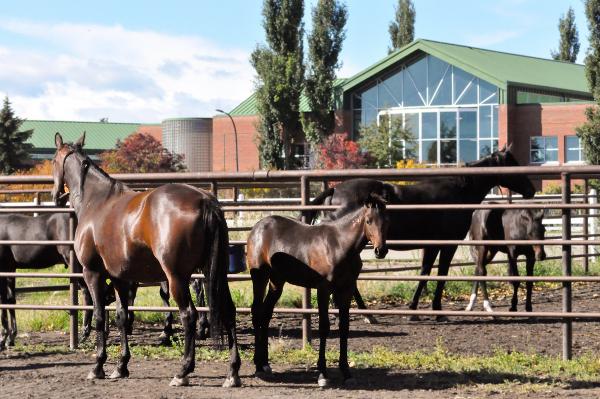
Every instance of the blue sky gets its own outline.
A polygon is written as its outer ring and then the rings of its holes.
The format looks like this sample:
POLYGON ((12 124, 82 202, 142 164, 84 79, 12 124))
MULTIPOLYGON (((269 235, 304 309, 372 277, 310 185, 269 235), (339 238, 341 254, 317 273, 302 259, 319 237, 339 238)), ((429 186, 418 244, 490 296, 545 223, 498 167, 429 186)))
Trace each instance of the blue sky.
MULTIPOLYGON (((167 117, 213 115, 215 108, 230 109, 252 93, 254 73, 248 61, 249 54, 264 36, 261 24, 262 0, 173 0, 169 1, 145 0, 82 2, 60 0, 21 0, 4 3, 0 18, 0 93, 9 95, 17 114, 27 119, 97 120, 158 122, 167 117)), ((415 0, 417 14, 416 37, 543 57, 547 57, 558 44, 557 20, 570 6, 574 7, 582 45, 578 61, 582 62, 587 46, 587 28, 581 0, 415 0)), ((347 0, 349 17, 339 76, 350 76, 386 55, 389 43, 388 28, 397 0, 347 0)), ((310 11, 316 0, 306 0, 306 30, 310 30, 310 11)))

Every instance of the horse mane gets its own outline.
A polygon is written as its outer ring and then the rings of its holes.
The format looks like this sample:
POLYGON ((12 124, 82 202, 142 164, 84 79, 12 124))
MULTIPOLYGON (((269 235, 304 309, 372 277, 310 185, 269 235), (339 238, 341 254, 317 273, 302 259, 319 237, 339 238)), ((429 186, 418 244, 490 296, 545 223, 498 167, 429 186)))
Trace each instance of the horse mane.
POLYGON ((84 186, 85 180, 90 168, 95 172, 107 179, 110 185, 110 192, 112 193, 119 194, 129 190, 128 186, 122 182, 112 177, 95 163, 84 151, 81 146, 75 145, 74 144, 73 148, 76 154, 81 155, 84 159, 81 166, 80 185, 80 195, 83 196, 84 192, 84 186))

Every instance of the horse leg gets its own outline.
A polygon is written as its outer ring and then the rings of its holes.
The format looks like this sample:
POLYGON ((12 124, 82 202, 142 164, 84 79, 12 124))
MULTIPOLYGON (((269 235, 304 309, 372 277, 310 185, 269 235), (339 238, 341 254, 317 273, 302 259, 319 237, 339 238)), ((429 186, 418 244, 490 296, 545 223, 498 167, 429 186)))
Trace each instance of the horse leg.
POLYGON ((339 291, 334 294, 337 298, 336 301, 339 305, 339 352, 340 350, 339 359, 339 367, 343 377, 344 383, 350 384, 354 381, 349 370, 349 366, 347 358, 349 327, 349 311, 352 294, 352 291, 345 291, 341 292, 339 291))
MULTIPOLYGON (((207 312, 203 311, 199 311, 199 322, 198 339, 204 340, 210 337, 210 325, 208 321, 207 312)), ((199 307, 205 307, 206 305, 205 297, 204 292, 204 285, 200 279, 194 279, 192 282, 192 287, 196 295, 197 303, 199 307)))
MULTIPOLYGON (((172 326, 173 320, 173 316, 172 312, 165 313, 165 318, 164 327, 162 332, 159 337, 159 341, 160 345, 169 346, 171 345, 171 338, 173 334, 173 330, 172 326)), ((165 307, 169 307, 169 289, 168 282, 160 282, 160 287, 159 294, 165 307)))
POLYGON ((129 377, 128 364, 131 356, 130 353, 128 341, 128 309, 130 298, 130 294, 131 284, 120 280, 114 280, 114 285, 118 295, 116 314, 115 320, 121 335, 120 339, 121 349, 120 359, 119 360, 116 368, 110 376, 109 379, 125 378, 129 377))
MULTIPOLYGON (((80 342, 85 342, 89 337, 91 333, 91 327, 93 311, 91 310, 85 310, 83 314, 83 326, 82 333, 80 337, 80 342)), ((85 306, 93 305, 92 297, 88 288, 85 282, 80 280, 79 283, 82 292, 83 302, 85 306)))
MULTIPOLYGON (((355 300, 357 304, 358 309, 366 310, 367 308, 359 291, 358 288, 356 288, 353 295, 355 300)), ((377 324, 377 322, 376 318, 372 315, 365 315, 364 318, 364 322, 368 324, 377 324)))
MULTIPOLYGON (((2 327, 0 333, 0 352, 6 348, 6 341, 8 337, 9 333, 8 316, 8 309, 2 309, 0 318, 2 327)), ((7 304, 7 292, 8 278, 0 278, 0 304, 7 304)))
POLYGON ((184 354, 182 367, 179 373, 173 379, 170 384, 172 386, 185 386, 189 385, 189 380, 188 375, 195 369, 195 341, 197 316, 197 311, 192 301, 189 289, 189 279, 185 279, 178 276, 171 275, 169 278, 169 289, 179 308, 181 322, 184 328, 184 354))
POLYGON ((259 376, 264 373, 272 373, 267 360, 263 357, 265 352, 261 346, 263 341, 262 336, 262 325, 264 310, 264 301, 265 293, 269 278, 266 272, 266 266, 259 268, 252 268, 250 272, 253 290, 253 301, 251 306, 252 322, 254 331, 255 347, 253 361, 256 368, 255 374, 259 376))
POLYGON ((106 282, 104 276, 100 273, 84 268, 83 273, 85 281, 90 290, 93 299, 96 336, 96 363, 93 370, 89 372, 87 379, 103 379, 105 375, 103 368, 107 358, 106 349, 105 314, 105 302, 106 282))
MULTIPOLYGON (((15 345, 15 341, 17 334, 17 325, 16 318, 15 309, 9 309, 8 311, 10 318, 10 327, 8 337, 8 341, 7 345, 10 347, 15 345)), ((7 289, 7 304, 16 304, 16 278, 8 278, 7 289)))
MULTIPOLYGON (((446 246, 441 249, 438 270, 438 276, 447 276, 451 262, 457 249, 457 246, 446 246)), ((441 302, 443 291, 445 285, 445 281, 438 281, 434 295, 434 298, 432 302, 432 310, 442 310, 441 302)), ((437 316, 436 321, 446 321, 449 319, 445 316, 437 316)))
POLYGON ((228 303, 227 305, 229 309, 228 313, 229 315, 226 327, 228 339, 228 346, 230 354, 230 369, 229 374, 223 384, 223 388, 237 387, 241 386, 241 381, 239 375, 239 371, 241 364, 241 360, 239 355, 236 332, 235 330, 236 322, 236 309, 230 294, 230 290, 226 290, 225 295, 228 295, 228 303))
MULTIPOLYGON (((439 247, 427 247, 423 249, 422 267, 421 265, 420 276, 430 275, 433 264, 438 253, 440 249, 439 247)), ((415 292, 411 303, 408 309, 417 310, 419 300, 423 289, 426 285, 428 281, 419 281, 417 288, 415 292)), ((419 316, 410 316, 408 320, 415 321, 420 320, 419 316)))
POLYGON ((269 364, 268 347, 268 331, 274 308, 281 295, 283 290, 284 282, 271 280, 268 291, 263 304, 263 311, 260 329, 261 329, 260 339, 261 337, 260 347, 262 351, 261 357, 264 362, 263 371, 270 374, 271 368, 269 364))
MULTIPOLYGON (((533 276, 535 261, 535 256, 532 250, 531 253, 526 254, 526 275, 530 277, 533 276)), ((533 281, 526 281, 526 311, 531 313, 532 309, 532 295, 533 281)))
MULTIPOLYGON (((131 282, 127 288, 129 292, 128 299, 128 306, 133 306, 134 304, 135 298, 137 294, 138 284, 133 282, 131 282)), ((126 329, 128 335, 132 335, 133 331, 133 324, 135 319, 135 315, 133 311, 129 310, 128 315, 126 329)))
MULTIPOLYGON (((473 249, 472 254, 474 258, 475 264, 476 265, 474 275, 477 276, 482 275, 483 271, 483 264, 482 259, 485 254, 485 246, 478 246, 473 249)), ((479 283, 478 281, 474 281, 472 287, 472 291, 469 303, 465 309, 465 311, 472 311, 476 301, 479 283)))
MULTIPOLYGON (((327 377, 327 368, 325 355, 326 347, 326 343, 330 330, 330 324, 328 314, 328 308, 330 292, 327 282, 317 289, 317 293, 319 317, 319 354, 317 366, 319 372, 318 381, 319 387, 325 387, 329 385, 329 381, 327 377)), ((355 290, 355 294, 359 291, 355 290)))
MULTIPOLYGON (((519 274, 516 256, 514 254, 509 248, 508 254, 509 272, 509 276, 519 276, 519 274)), ((510 283, 513 285, 513 293, 511 301, 511 306, 509 311, 517 311, 518 299, 518 289, 520 285, 520 281, 514 281, 510 283)))

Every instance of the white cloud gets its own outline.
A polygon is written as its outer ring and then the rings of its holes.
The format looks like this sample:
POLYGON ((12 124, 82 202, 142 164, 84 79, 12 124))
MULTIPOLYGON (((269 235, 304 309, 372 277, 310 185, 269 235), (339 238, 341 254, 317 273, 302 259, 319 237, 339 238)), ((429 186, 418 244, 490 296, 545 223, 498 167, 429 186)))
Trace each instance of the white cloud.
POLYGON ((56 119, 95 120, 106 116, 112 121, 138 121, 157 122, 167 117, 182 116, 213 116, 215 108, 232 108, 252 92, 253 71, 248 61, 249 54, 242 50, 222 47, 200 37, 170 35, 151 31, 132 31, 119 26, 68 24, 53 25, 13 20, 0 21, 0 32, 5 31, 23 38, 35 47, 23 48, 12 45, 0 46, 0 91, 8 93, 18 115, 30 119, 56 119))

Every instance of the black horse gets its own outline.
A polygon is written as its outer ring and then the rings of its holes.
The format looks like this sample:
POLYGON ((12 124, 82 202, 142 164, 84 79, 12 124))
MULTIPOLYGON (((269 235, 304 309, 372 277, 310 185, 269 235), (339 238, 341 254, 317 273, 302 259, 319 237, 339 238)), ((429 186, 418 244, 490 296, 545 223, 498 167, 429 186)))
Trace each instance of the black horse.
POLYGON ((293 219, 279 216, 271 216, 264 218, 253 227, 247 241, 247 263, 251 276, 253 288, 252 319, 255 337, 254 363, 258 374, 271 372, 268 360, 268 329, 275 304, 281 296, 285 282, 300 286, 317 289, 319 316, 319 332, 320 340, 318 366, 319 373, 318 384, 322 387, 328 385, 325 354, 326 342, 329 332, 328 306, 331 293, 339 308, 340 351, 339 366, 345 382, 351 378, 347 358, 347 344, 349 325, 349 306, 362 265, 360 253, 369 240, 374 245, 376 258, 384 258, 387 252, 386 241, 387 219, 384 202, 376 193, 367 197, 363 206, 342 218, 314 226, 310 226, 293 219))
MULTIPOLYGON (((59 241, 68 240, 69 222, 69 215, 62 213, 44 214, 35 217, 23 214, 8 214, 0 215, 0 240, 48 240, 59 241)), ((38 269, 47 268, 57 264, 63 263, 67 268, 69 264, 69 245, 51 245, 47 246, 35 245, 0 245, 0 272, 15 272, 17 268, 38 269)), ((6 342, 10 346, 14 345, 17 329, 15 310, 2 309, 1 316, 2 331, 0 333, 0 350, 4 349, 6 342), (10 325, 7 319, 10 313, 10 325)), ((0 304, 16 304, 15 285, 15 278, 0 278, 0 304)), ((92 310, 84 312, 82 339, 87 338, 91 331, 92 310)), ((86 285, 81 281, 81 285, 85 305, 92 304, 91 296, 86 285)), ((108 292, 104 295, 110 296, 108 292)))
MULTIPOLYGON (((487 209, 485 210, 476 210, 473 214, 469 235, 471 240, 543 240, 545 231, 542 221, 544 214, 543 210, 521 209, 487 209)), ((532 276, 535 262, 536 260, 543 261, 546 257, 543 245, 480 245, 470 247, 471 254, 476 264, 475 275, 487 275, 486 265, 492 261, 497 252, 507 253, 508 259, 508 271, 510 276, 518 276, 517 257, 523 254, 526 258, 526 276, 532 276)), ((469 304, 466 309, 468 311, 472 310, 477 297, 478 285, 481 284, 484 298, 483 306, 486 311, 493 312, 487 291, 486 282, 474 282, 469 304)), ((534 282, 526 281, 526 311, 532 311, 531 296, 534 282)), ((510 311, 516 311, 518 302, 517 294, 520 282, 516 280, 513 284, 513 293, 510 311)))
MULTIPOLYGON (((333 220, 341 217, 357 209, 371 193, 378 193, 390 204, 479 204, 493 187, 502 186, 521 194, 526 198, 532 198, 536 192, 528 176, 513 174, 496 174, 494 175, 476 175, 425 179, 411 185, 395 185, 371 179, 351 179, 325 191, 310 202, 314 205, 330 204, 340 206, 334 211, 327 214, 326 218, 333 220)), ((389 240, 461 240, 465 238, 471 223, 472 209, 465 208, 464 210, 405 210, 390 212, 389 240)), ((389 245, 389 249, 402 250, 424 248, 420 275, 429 275, 436 257, 440 253, 438 275, 447 275, 450 263, 457 249, 457 245, 438 245, 426 246, 404 245, 389 245)), ((469 167, 507 167, 519 165, 508 146, 466 166, 469 167)), ((433 310, 441 310, 441 299, 445 281, 438 281, 432 305, 433 310)), ((420 280, 409 309, 417 309, 419 298, 427 282, 420 280)), ((317 211, 305 211, 304 215, 309 224, 313 222, 317 211)), ((444 316, 437 319, 444 320, 444 316)))

